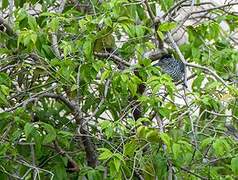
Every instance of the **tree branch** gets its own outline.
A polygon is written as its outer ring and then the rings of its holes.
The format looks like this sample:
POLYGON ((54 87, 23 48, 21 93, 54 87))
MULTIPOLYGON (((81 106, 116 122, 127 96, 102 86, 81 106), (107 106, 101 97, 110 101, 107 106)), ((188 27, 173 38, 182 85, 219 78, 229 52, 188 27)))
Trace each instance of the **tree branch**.
POLYGON ((129 63, 125 61, 121 58, 118 56, 111 53, 94 52, 94 56, 95 55, 98 57, 103 58, 107 58, 112 60, 115 64, 119 65, 123 65, 127 67, 130 67, 130 63, 129 63))
POLYGON ((197 177, 203 180, 208 180, 208 178, 201 176, 200 175, 195 173, 184 167, 180 167, 180 169, 184 171, 197 177))
POLYGON ((16 36, 15 32, 13 30, 9 24, 5 22, 5 20, 4 19, 0 17, 0 31, 4 32, 4 28, 5 28, 5 32, 10 36, 16 36))
MULTIPOLYGON (((57 58, 61 59, 61 57, 58 45, 58 38, 55 32, 53 32, 52 35, 52 47, 57 58)), ((61 0, 60 3, 60 5, 56 12, 57 13, 62 13, 64 9, 66 2, 66 0, 61 0)))
MULTIPOLYGON (((58 100, 59 100, 65 104, 72 112, 75 118, 76 123, 81 126, 83 122, 83 120, 80 116, 80 111, 76 103, 72 102, 65 97, 64 96, 52 93, 47 93, 47 92, 45 93, 41 93, 31 97, 31 98, 21 103, 10 109, 6 110, 6 112, 9 112, 14 110, 21 106, 26 105, 31 102, 37 100, 41 98, 52 98, 58 100)), ((97 165, 97 156, 96 151, 91 139, 88 135, 88 132, 83 128, 80 129, 80 134, 82 137, 82 142, 84 146, 86 154, 87 161, 89 166, 94 167, 97 165)))
POLYGON ((219 81, 226 87, 228 87, 228 86, 224 80, 216 74, 217 73, 208 68, 197 64, 188 63, 184 64, 189 67, 192 67, 200 69, 206 72, 208 72, 213 76, 219 81))
POLYGON ((161 22, 159 18, 155 17, 155 16, 148 2, 148 0, 144 0, 144 3, 145 5, 150 18, 152 21, 154 26, 155 36, 157 39, 159 43, 159 49, 163 49, 164 48, 164 44, 163 41, 159 36, 157 32, 157 30, 161 22))
POLYGON ((54 141, 54 147, 55 147, 54 149, 60 154, 66 157, 68 160, 69 161, 68 164, 69 167, 68 167, 70 171, 76 172, 80 170, 78 164, 73 160, 71 156, 69 156, 69 154, 60 147, 57 141, 54 141))

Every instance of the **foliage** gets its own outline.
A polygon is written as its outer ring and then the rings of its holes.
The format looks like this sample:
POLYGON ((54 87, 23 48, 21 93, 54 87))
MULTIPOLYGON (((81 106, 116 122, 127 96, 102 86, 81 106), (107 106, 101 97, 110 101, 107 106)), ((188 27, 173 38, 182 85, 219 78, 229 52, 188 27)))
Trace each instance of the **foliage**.
MULTIPOLYGON (((45 179, 164 179, 175 177, 179 179, 235 179, 238 175, 238 138, 237 73, 238 53, 234 46, 237 42, 230 36, 238 30, 238 16, 231 12, 229 13, 222 7, 203 11, 211 15, 211 20, 196 18, 200 21, 196 25, 183 27, 189 39, 179 47, 187 62, 211 69, 228 85, 226 86, 215 76, 205 69, 188 66, 192 78, 189 82, 189 90, 183 91, 182 86, 172 81, 171 77, 162 73, 158 67, 153 66, 152 59, 145 57, 146 52, 157 51, 156 41, 166 43, 172 53, 179 59, 178 53, 169 42, 166 34, 182 28, 181 22, 175 22, 170 18, 161 18, 162 22, 155 22, 150 13, 155 13, 158 6, 169 16, 173 17, 179 7, 178 2, 173 0, 165 1, 140 1, 118 0, 101 1, 93 0, 88 1, 78 0, 59 1, 53 0, 14 0, 14 12, 9 11, 11 5, 8 0, 2 0, 2 11, 8 13, 8 17, 11 21, 0 19, 0 55, 1 59, 0 76, 0 179, 16 178, 29 179, 39 178, 45 179), (229 30, 225 32, 220 25, 221 21, 227 23, 229 30), (130 63, 136 59, 136 63, 130 63)), ((189 20, 190 15, 183 20, 189 20)))

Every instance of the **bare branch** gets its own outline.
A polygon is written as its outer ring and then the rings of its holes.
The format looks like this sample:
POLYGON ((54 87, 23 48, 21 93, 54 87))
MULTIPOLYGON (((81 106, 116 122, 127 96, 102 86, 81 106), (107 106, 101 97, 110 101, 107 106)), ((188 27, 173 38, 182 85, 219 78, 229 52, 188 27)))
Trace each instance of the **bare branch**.
POLYGON ((162 19, 166 19, 164 18, 166 17, 173 12, 176 8, 180 6, 185 2, 188 0, 182 0, 178 2, 171 7, 162 17, 162 19))
POLYGON ((188 63, 184 64, 189 67, 192 67, 200 69, 206 72, 208 72, 213 76, 219 81, 226 87, 228 87, 228 86, 224 80, 216 74, 217 73, 208 68, 197 64, 188 63))
POLYGON ((101 99, 101 100, 98 105, 94 111, 90 116, 88 119, 83 122, 81 127, 79 127, 79 129, 84 127, 90 120, 92 120, 97 113, 98 112, 105 101, 106 97, 108 92, 109 86, 111 79, 108 79, 105 84, 104 94, 103 95, 101 99))
POLYGON ((4 32, 4 31, 10 36, 16 36, 15 32, 12 30, 11 26, 7 23, 6 23, 4 19, 0 17, 0 31, 4 32))
POLYGON ((13 12, 14 4, 14 0, 9 0, 9 6, 8 19, 8 23, 11 24, 13 23, 13 12))
MULTIPOLYGON (((61 59, 61 57, 58 45, 58 38, 55 32, 53 32, 52 35, 52 47, 57 58, 61 59)), ((62 13, 64 9, 66 2, 66 0, 61 0, 60 3, 60 5, 57 11, 55 12, 58 13, 62 13)))
POLYGON ((235 3, 230 3, 215 7, 202 10, 192 12, 191 14, 203 13, 204 12, 211 11, 219 9, 224 9, 222 8, 233 6, 238 5, 238 2, 233 2, 235 3))
POLYGON ((161 22, 159 18, 156 18, 148 2, 148 0, 144 0, 144 3, 145 5, 150 18, 152 20, 154 27, 154 31, 155 35, 154 35, 157 39, 159 43, 159 49, 163 49, 164 48, 164 44, 162 39, 161 39, 157 33, 157 30, 161 22))
POLYGON ((55 54, 57 58, 61 59, 61 57, 58 45, 58 39, 56 33, 52 32, 54 33, 51 33, 52 37, 52 47, 54 51, 54 55, 55 54))
POLYGON ((68 159, 70 167, 67 168, 71 168, 68 170, 75 172, 79 171, 79 167, 78 165, 69 154, 60 147, 57 141, 54 141, 54 146, 56 151, 60 154, 64 156, 68 159))
POLYGON ((184 167, 180 167, 180 169, 184 171, 197 177, 201 179, 202 180, 208 180, 208 178, 201 176, 200 175, 195 173, 188 169, 184 167))
POLYGON ((108 58, 112 60, 113 60, 114 63, 118 65, 122 65, 121 64, 127 67, 131 66, 129 65, 131 64, 125 61, 121 58, 118 56, 111 53, 104 53, 98 52, 94 52, 95 55, 102 58, 108 58))

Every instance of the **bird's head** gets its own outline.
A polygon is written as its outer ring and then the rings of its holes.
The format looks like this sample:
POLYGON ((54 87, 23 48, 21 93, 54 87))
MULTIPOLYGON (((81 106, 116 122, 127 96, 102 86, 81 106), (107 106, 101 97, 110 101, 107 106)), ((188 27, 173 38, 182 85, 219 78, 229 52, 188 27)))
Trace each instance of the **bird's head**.
POLYGON ((169 65, 170 61, 173 57, 169 54, 166 54, 162 56, 159 61, 156 65, 162 67, 160 68, 167 67, 169 65))

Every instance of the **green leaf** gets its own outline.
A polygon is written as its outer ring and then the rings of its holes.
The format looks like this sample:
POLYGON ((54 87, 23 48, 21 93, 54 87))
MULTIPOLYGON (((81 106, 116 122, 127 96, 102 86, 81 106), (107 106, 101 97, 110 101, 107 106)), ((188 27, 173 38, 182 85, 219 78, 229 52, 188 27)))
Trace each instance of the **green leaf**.
POLYGON ((105 19, 104 17, 104 21, 107 26, 112 27, 113 24, 111 18, 110 17, 106 17, 105 19))
POLYGON ((2 93, 6 96, 8 96, 10 92, 10 90, 7 86, 3 85, 0 85, 1 93, 2 93))
POLYGON ((3 9, 7 8, 9 4, 9 0, 2 0, 2 7, 3 9))
POLYGON ((128 87, 133 97, 134 96, 135 96, 137 92, 137 84, 136 84, 131 81, 128 82, 128 87))
POLYGON ((50 126, 52 125, 46 123, 42 123, 42 125, 47 133, 44 138, 43 141, 43 143, 44 145, 50 143, 56 139, 56 132, 53 126, 50 126))
POLYGON ((159 113, 164 117, 169 118, 170 114, 170 110, 168 108, 164 107, 160 107, 159 109, 159 113))
POLYGON ((73 137, 74 135, 74 134, 70 132, 64 131, 60 130, 62 131, 58 131, 58 134, 63 136, 64 137, 73 137))
POLYGON ((0 156, 4 156, 7 152, 10 146, 10 144, 8 143, 3 143, 5 144, 1 143, 0 146, 0 156))
POLYGON ((35 17, 29 15, 28 18, 28 23, 31 29, 35 31, 39 28, 38 27, 35 17))
POLYGON ((197 90, 201 89, 201 86, 203 81, 205 77, 205 75, 200 73, 193 82, 192 85, 193 90, 197 90))
POLYGON ((34 129, 34 125, 33 127, 32 123, 26 123, 24 127, 24 131, 26 138, 28 138, 30 134, 31 134, 34 129))
POLYGON ((160 139, 159 134, 157 130, 149 130, 146 134, 146 139, 150 142, 158 143, 160 139))
POLYGON ((161 132, 160 137, 164 143, 167 147, 167 148, 170 152, 171 144, 171 140, 170 136, 166 133, 162 133, 161 132))
POLYGON ((120 169, 121 164, 121 160, 116 157, 113 158, 113 159, 116 171, 118 172, 120 169))
POLYGON ((157 33, 160 39, 163 40, 164 40, 164 34, 159 30, 157 30, 157 33))
POLYGON ((91 59, 92 51, 92 42, 89 40, 85 41, 85 43, 83 45, 83 51, 87 59, 91 59))
POLYGON ((111 72, 110 70, 106 70, 102 73, 101 77, 101 81, 103 81, 108 78, 111 72))
POLYGON ((174 155, 174 159, 178 159, 180 156, 181 152, 181 148, 180 144, 174 143, 172 146, 172 150, 174 155))
POLYGON ((131 157, 133 156, 137 148, 137 143, 133 140, 131 141, 130 141, 124 145, 124 155, 131 157))
POLYGON ((123 162, 124 160, 123 156, 121 156, 123 155, 119 153, 115 153, 113 156, 118 158, 119 160, 123 162))
POLYGON ((232 158, 231 163, 231 168, 233 172, 237 177, 238 175, 238 157, 234 157, 236 158, 232 158))
POLYGON ((202 141, 200 146, 203 150, 205 148, 213 142, 213 138, 209 137, 207 138, 206 138, 203 140, 202 141))
POLYGON ((139 26, 135 26, 135 30, 137 37, 143 37, 145 32, 145 28, 143 26, 137 25, 139 26))
POLYGON ((174 22, 164 22, 166 23, 162 23, 159 27, 159 30, 163 32, 166 32, 171 30, 175 28, 176 27, 176 23, 174 22))
POLYGON ((99 151, 102 151, 102 154, 101 152, 98 159, 101 160, 106 160, 110 159, 113 155, 113 154, 109 149, 105 148, 98 148, 99 151))
POLYGON ((220 139, 216 139, 212 146, 213 146, 214 150, 216 155, 221 157, 227 153, 230 148, 229 144, 227 142, 224 138, 218 138, 220 139))
POLYGON ((144 126, 141 126, 137 128, 137 136, 142 138, 146 138, 146 134, 149 130, 148 127, 144 126))
POLYGON ((57 32, 59 28, 60 23, 57 17, 53 18, 49 24, 49 26, 52 30, 53 32, 57 32))
POLYGON ((172 7, 174 3, 174 0, 159 0, 159 2, 163 11, 166 11, 172 7))
POLYGON ((64 165, 62 162, 56 162, 56 165, 52 167, 52 168, 54 172, 54 179, 57 180, 55 179, 60 180, 64 180, 68 179, 65 166, 64 165))

